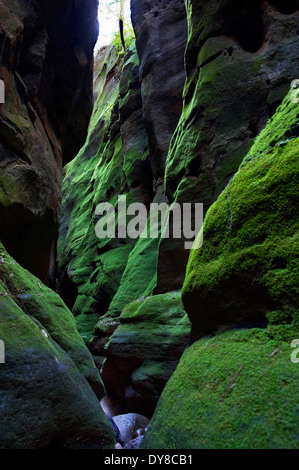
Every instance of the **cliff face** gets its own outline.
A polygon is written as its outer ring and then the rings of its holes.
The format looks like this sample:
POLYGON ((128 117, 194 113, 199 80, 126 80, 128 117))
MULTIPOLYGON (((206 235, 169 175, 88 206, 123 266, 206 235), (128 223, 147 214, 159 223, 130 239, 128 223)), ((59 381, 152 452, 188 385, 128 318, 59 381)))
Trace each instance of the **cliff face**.
MULTIPOLYGON (((193 324, 193 333, 197 336, 205 311, 200 318, 196 315, 201 293, 182 305, 179 292, 184 282, 189 253, 184 247, 185 239, 96 239, 95 232, 97 203, 108 202, 116 208, 118 195, 127 195, 127 203, 142 202, 148 206, 150 202, 203 203, 205 214, 227 185, 268 120, 275 112, 299 72, 298 55, 298 10, 296 2, 237 1, 194 1, 152 2, 131 0, 132 20, 136 36, 136 52, 132 46, 120 63, 115 57, 111 63, 112 52, 102 52, 98 64, 101 79, 98 83, 99 100, 94 112, 87 143, 74 161, 67 165, 64 183, 63 216, 58 245, 59 287, 61 295, 73 310, 80 330, 97 360, 109 393, 131 410, 151 414, 162 390, 187 345, 190 326, 186 310, 193 324)), ((214 304, 216 309, 219 299, 215 295, 214 304)), ((252 312, 256 304, 253 298, 252 312)))
POLYGON ((6 102, 0 113, 0 139, 1 143, 0 172, 0 214, 1 220, 0 237, 9 252, 24 266, 44 281, 48 280, 52 242, 56 236, 59 222, 62 166, 75 156, 85 141, 92 105, 93 48, 97 33, 97 0, 75 2, 45 1, 30 1, 12 0, 8 2, 1 2, 0 30, 1 78, 5 82, 6 102))
POLYGON ((208 211, 203 227, 204 241, 202 248, 193 251, 189 261, 183 291, 183 302, 192 322, 194 344, 186 350, 178 367, 163 392, 144 443, 144 448, 223 448, 256 449, 297 448, 298 425, 296 396, 298 392, 298 365, 292 357, 291 343, 299 334, 298 299, 298 190, 298 123, 299 113, 298 102, 291 102, 291 92, 253 145, 230 184, 208 211))
POLYGON ((145 0, 132 0, 131 4, 132 14, 132 22, 136 37, 136 45, 140 63, 139 74, 141 86, 143 121, 148 136, 154 187, 164 180, 165 167, 170 141, 179 120, 182 108, 182 92, 186 75, 184 64, 184 55, 187 37, 187 21, 184 0, 164 0, 157 2, 149 2, 145 0))
POLYGON ((0 3, 0 77, 6 84, 6 102, 0 109, 0 339, 6 343, 6 363, 0 366, 0 448, 101 448, 114 446, 114 435, 98 401, 107 393, 123 410, 145 414, 153 419, 144 446, 150 448, 295 447, 298 428, 296 365, 289 360, 289 343, 298 336, 297 264, 298 248, 298 100, 287 95, 292 81, 299 77, 298 44, 298 0, 256 0, 131 0, 132 19, 136 40, 124 53, 110 45, 100 50, 93 65, 93 51, 97 27, 97 0, 39 1, 12 0, 0 3), (184 248, 185 238, 162 238, 160 226, 157 238, 98 237, 95 230, 102 217, 97 211, 98 204, 107 203, 116 208, 116 234, 123 223, 118 206, 118 196, 126 196, 126 204, 144 203, 149 224, 151 203, 204 203, 203 247, 190 252, 184 248), (45 287, 50 275, 59 295, 45 287))
POLYGON ((5 362, 0 364, 0 449, 71 448, 114 448, 113 430, 98 403, 105 393, 102 381, 91 356, 77 330, 74 318, 61 299, 41 281, 49 281, 51 247, 55 245, 60 215, 62 166, 74 157, 85 141, 92 105, 93 49, 97 33, 97 1, 35 1, 12 0, 0 2, 0 77, 5 83, 6 100, 0 111, 0 340, 4 346, 5 362))
MULTIPOLYGON (((186 16, 182 1, 177 1, 177 15, 173 18, 170 11, 163 8, 159 25, 150 33, 151 20, 143 2, 132 4, 132 14, 136 21, 137 49, 133 45, 123 58, 118 58, 112 48, 100 52, 95 80, 98 96, 90 126, 87 143, 74 161, 67 165, 63 193, 63 214, 58 243, 58 290, 77 316, 77 324, 86 341, 91 340, 96 322, 95 336, 89 347, 100 364, 107 354, 103 347, 119 323, 120 314, 126 305, 140 298, 147 288, 150 294, 155 286, 156 267, 159 239, 133 240, 129 238, 100 240, 96 237, 95 229, 98 219, 94 213, 99 203, 108 202, 116 208, 118 195, 126 195, 127 204, 142 202, 148 207, 151 202, 161 202, 165 200, 163 181, 166 157, 171 136, 179 119, 182 107, 182 92, 185 78, 184 63, 184 51, 187 35, 186 16), (166 39, 159 47, 159 40, 165 27, 170 28, 175 38, 172 42, 166 39), (151 36, 140 60, 139 57, 144 27, 151 36), (141 18, 144 23, 142 28, 138 30, 141 18), (166 73, 165 63, 172 74, 166 73), (100 314, 106 317, 99 320, 100 314)), ((186 320, 186 328, 178 326, 176 340, 170 325, 165 344, 173 337, 173 354, 161 366, 161 354, 154 353, 143 359, 135 357, 138 346, 131 351, 123 352, 123 360, 116 359, 112 350, 108 354, 111 360, 106 361, 104 373, 107 390, 119 400, 125 403, 124 390, 131 385, 131 374, 148 360, 147 372, 153 384, 145 386, 149 404, 143 393, 128 391, 134 411, 145 411, 145 406, 152 413, 160 392, 173 370, 186 344, 190 327, 186 320), (125 361, 127 365, 126 372, 120 372, 125 361), (158 388, 154 395, 150 391, 158 383, 158 388)), ((174 293, 174 298, 178 298, 177 320, 169 319, 169 323, 180 323, 185 313, 180 300, 180 293, 174 293)), ((146 340, 150 349, 153 336, 150 332, 140 339, 142 345, 146 340)), ((171 307, 164 302, 164 322, 171 307)), ((134 321, 128 328, 132 335, 137 329, 134 321)), ((161 311, 157 311, 157 326, 161 323, 161 311)))
MULTIPOLYGON (((185 57, 187 76, 184 92, 184 106, 180 121, 173 136, 167 159, 165 176, 166 193, 170 200, 178 203, 199 201, 204 204, 204 213, 217 198, 236 171, 259 133, 264 127, 288 91, 292 81, 298 74, 298 6, 297 2, 289 2, 287 8, 280 2, 254 0, 230 1, 226 0, 205 2, 193 0, 186 2, 189 27, 189 38, 185 57)), ((186 256, 182 241, 165 240, 160 248, 158 270, 158 289, 163 290, 176 283, 177 287, 184 281, 186 256), (168 276, 169 272, 175 272, 175 277, 168 276), (168 281, 165 287, 166 277, 168 281)))

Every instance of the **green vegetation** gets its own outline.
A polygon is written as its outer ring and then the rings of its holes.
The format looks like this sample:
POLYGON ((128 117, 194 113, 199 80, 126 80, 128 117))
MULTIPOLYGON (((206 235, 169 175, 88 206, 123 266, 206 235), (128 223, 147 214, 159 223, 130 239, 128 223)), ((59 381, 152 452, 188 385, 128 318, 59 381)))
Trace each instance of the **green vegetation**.
MULTIPOLYGON (((100 396, 104 394, 104 388, 98 372, 94 364, 91 356, 77 330, 74 317, 57 294, 42 284, 37 278, 17 264, 8 254, 0 243, 0 310, 5 312, 7 308, 20 312, 32 322, 38 324, 41 329, 46 332, 49 338, 53 341, 69 355, 80 371, 86 378, 100 396)), ((3 330, 4 326, 1 330, 1 339, 6 343, 6 334, 9 330, 3 330)), ((25 328, 24 335, 28 341, 28 332, 25 328)), ((13 326, 8 323, 6 328, 10 329, 13 326)))
POLYGON ((149 449, 298 449, 299 425, 298 416, 299 410, 297 397, 299 392, 298 364, 293 364, 290 359, 291 350, 290 343, 277 339, 266 330, 257 329, 231 331, 211 337, 205 337, 195 343, 185 351, 178 367, 169 381, 159 402, 142 447, 149 449))
POLYGON ((204 243, 202 249, 192 251, 189 260, 183 292, 183 301, 195 324, 198 332, 208 331, 223 323, 261 320, 274 309, 276 321, 280 311, 281 320, 292 322, 298 327, 298 293, 299 277, 297 260, 299 252, 298 223, 298 162, 299 140, 297 136, 298 120, 298 105, 290 102, 290 94, 260 135, 244 160, 239 170, 226 189, 208 212, 203 227, 204 243))

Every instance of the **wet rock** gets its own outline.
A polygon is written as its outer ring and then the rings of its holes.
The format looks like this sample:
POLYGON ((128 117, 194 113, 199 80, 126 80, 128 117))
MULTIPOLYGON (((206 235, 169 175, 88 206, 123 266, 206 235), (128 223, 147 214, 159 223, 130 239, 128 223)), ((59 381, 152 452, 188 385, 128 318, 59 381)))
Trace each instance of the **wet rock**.
MULTIPOLYGON (((138 429, 146 427, 149 423, 149 419, 144 416, 137 414, 131 413, 120 415, 113 417, 113 420, 117 426, 120 432, 121 438, 124 443, 128 443, 133 440, 133 437, 138 429)), ((139 435, 136 439, 140 441, 141 437, 139 435)))

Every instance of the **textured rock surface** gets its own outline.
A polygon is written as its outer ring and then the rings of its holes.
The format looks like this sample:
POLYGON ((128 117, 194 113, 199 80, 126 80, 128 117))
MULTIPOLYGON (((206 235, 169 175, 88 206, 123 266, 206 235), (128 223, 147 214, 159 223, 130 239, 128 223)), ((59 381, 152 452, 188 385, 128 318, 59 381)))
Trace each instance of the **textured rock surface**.
POLYGON ((135 32, 137 49, 140 62, 139 74, 141 85, 142 103, 144 122, 147 131, 151 156, 151 162, 155 184, 158 179, 164 179, 165 166, 170 140, 176 127, 181 114, 182 106, 182 92, 186 75, 184 67, 184 54, 187 38, 187 22, 184 0, 161 0, 157 1, 139 0, 132 0, 131 4, 132 12, 132 22, 135 32))
MULTIPOLYGON (((102 52, 98 66, 98 100, 91 123, 88 141, 76 159, 67 166, 64 187, 63 218, 58 245, 59 261, 59 291, 76 316, 80 331, 95 357, 99 368, 103 365, 103 374, 110 395, 135 411, 150 414, 184 347, 183 342, 169 368, 167 346, 172 326, 157 319, 152 322, 159 334, 155 336, 147 319, 147 308, 141 310, 137 321, 125 320, 127 309, 137 310, 138 301, 148 297, 168 299, 172 292, 180 290, 184 281, 189 252, 183 248, 184 239, 97 240, 94 231, 97 219, 92 220, 98 202, 109 202, 115 206, 117 194, 126 194, 129 202, 201 202, 206 212, 226 186, 253 144, 254 140, 282 100, 299 71, 298 58, 298 22, 297 3, 291 1, 283 6, 282 2, 236 0, 204 1, 189 0, 183 1, 138 1, 132 0, 132 20, 136 35, 137 54, 131 47, 123 62, 111 52, 102 52), (184 65, 184 51, 186 43, 186 10, 188 23, 188 39, 184 65)), ((173 344, 187 338, 187 323, 173 344)), ((197 297, 191 303, 190 312, 201 308, 197 297)), ((194 319, 193 334, 197 337, 202 334, 194 319)), ((171 304, 163 301, 164 314, 170 310, 171 304)), ((216 300, 212 299, 213 309, 217 309, 216 300)), ((224 226, 230 215, 225 212, 224 226)), ((261 317, 257 311, 252 317, 261 317)))
POLYGON ((193 251, 189 261, 183 293, 184 304, 192 322, 193 338, 198 338, 208 333, 214 333, 199 340, 186 350, 180 364, 163 392, 143 444, 145 448, 254 448, 298 448, 298 405, 295 398, 298 392, 298 367, 291 360, 291 342, 299 335, 298 300, 298 144, 298 126, 299 110, 298 103, 290 102, 290 93, 250 150, 229 186, 229 192, 224 191, 208 212, 203 226, 204 240, 202 248, 193 251), (264 330, 257 326, 264 321, 264 330))
POLYGON ((44 281, 48 281, 51 247, 56 235, 59 221, 62 164, 73 158, 85 141, 92 105, 92 91, 93 51, 97 30, 97 0, 79 1, 31 1, 11 0, 0 2, 0 78, 4 80, 6 88, 6 103, 1 107, 0 120, 0 238, 14 258, 44 281))
POLYGON ((108 202, 116 207, 118 195, 127 195, 127 202, 147 202, 151 196, 151 178, 148 172, 148 157, 146 133, 143 127, 138 72, 138 58, 134 48, 128 50, 122 76, 123 59, 118 56, 114 48, 103 50, 99 58, 96 87, 99 95, 91 121, 87 143, 78 155, 66 168, 63 197, 63 214, 58 245, 59 257, 59 292, 73 310, 75 315, 96 314, 98 318, 107 312, 110 303, 116 293, 131 250, 134 246, 136 240, 111 238, 101 239, 97 238, 95 230, 98 219, 94 215, 98 204, 108 202))
MULTIPOLYGON (((150 240, 112 239, 100 240, 96 238, 94 212, 98 203, 107 202, 116 205, 118 195, 127 195, 127 203, 141 202, 148 206, 152 202, 166 201, 162 184, 156 184, 159 178, 163 179, 166 157, 171 136, 179 119, 182 105, 182 93, 185 77, 183 58, 187 35, 186 16, 183 1, 176 1, 175 10, 165 9, 165 4, 158 5, 159 17, 156 29, 151 30, 152 14, 149 16, 144 2, 132 5, 137 38, 138 56, 134 47, 130 48, 124 59, 117 57, 113 49, 100 52, 96 74, 96 87, 98 98, 90 125, 87 143, 74 161, 67 165, 63 189, 63 214, 58 243, 58 290, 75 315, 80 332, 87 343, 92 338, 93 328, 98 321, 94 337, 89 345, 99 368, 106 354, 104 347, 119 323, 118 318, 126 305, 152 293, 156 282, 156 267, 159 239, 150 240), (141 52, 142 32, 145 28, 150 36, 150 42, 146 51, 141 52), (169 30, 168 36, 163 39, 163 48, 159 42, 165 28, 169 30), (143 27, 138 29, 141 19, 143 27)), ((176 365, 171 359, 171 367, 167 366, 165 371, 162 365, 157 373, 157 390, 161 390, 176 365)), ((147 408, 152 410, 160 392, 155 391, 147 408)), ((111 386, 117 380, 118 367, 107 380, 111 386)), ((113 393, 124 398, 124 388, 113 393)), ((150 388, 155 389, 154 375, 150 372, 152 382, 150 388)), ((130 375, 125 382, 131 383, 130 375)))
POLYGON ((114 448, 114 439, 112 429, 101 408, 99 400, 104 394, 103 384, 91 356, 77 330, 74 318, 58 296, 15 262, 0 244, 0 336, 5 345, 5 363, 0 365, 0 379, 1 383, 0 400, 0 448, 28 449, 52 447, 77 448, 100 448, 107 447, 114 448))
POLYGON ((299 111, 297 103, 292 103, 289 95, 256 141, 232 181, 209 211, 204 223, 203 232, 204 241, 202 249, 193 250, 189 260, 183 292, 183 301, 192 323, 193 337, 198 337, 215 329, 220 325, 244 324, 256 321, 264 322, 269 315, 278 322, 289 322, 298 310, 298 268, 296 261, 299 252, 298 237, 299 230, 298 221, 298 150, 299 146, 298 131, 298 123, 299 111))
POLYGON ((150 417, 154 410, 159 397, 167 381, 175 369, 181 355, 188 344, 190 332, 190 323, 182 306, 180 291, 149 297, 129 304, 123 311, 120 317, 121 324, 112 335, 109 342, 102 351, 97 352, 106 356, 102 371, 102 375, 108 395, 112 397, 128 409, 134 412, 144 414, 150 417))
MULTIPOLYGON (((190 0, 186 2, 189 27, 189 35, 185 61, 186 61, 187 78, 184 93, 184 105, 179 124, 173 136, 167 160, 166 171, 166 193, 171 201, 181 202, 199 202, 204 203, 204 213, 217 198, 236 171, 259 133, 282 100, 287 92, 293 79, 299 77, 298 44, 298 2, 278 2, 254 0, 241 0, 202 1, 190 0)), ((186 253, 182 243, 169 239, 160 246, 158 268, 158 289, 161 293, 171 285, 173 289, 179 288, 185 273, 186 253)))
POLYGON ((127 443, 133 439, 137 431, 143 428, 143 429, 147 427, 150 421, 145 417, 141 415, 132 413, 127 414, 119 415, 113 417, 113 420, 117 426, 120 432, 121 438, 123 443, 127 443))
POLYGON ((141 447, 147 449, 298 449, 298 443, 298 365, 290 362, 290 341, 295 333, 298 337, 298 330, 291 333, 290 329, 286 324, 276 335, 274 327, 268 332, 262 329, 234 330, 212 337, 204 337, 186 350, 178 367, 169 381, 161 397, 141 447))

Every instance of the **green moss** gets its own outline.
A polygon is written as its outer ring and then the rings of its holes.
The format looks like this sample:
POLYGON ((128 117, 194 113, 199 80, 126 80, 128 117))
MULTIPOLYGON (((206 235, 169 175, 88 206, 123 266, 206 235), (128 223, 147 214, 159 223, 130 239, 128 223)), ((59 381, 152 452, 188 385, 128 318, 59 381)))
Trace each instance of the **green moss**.
POLYGON ((0 243, 0 299, 7 301, 18 306, 25 315, 38 322, 58 345, 67 353, 77 366, 80 371, 97 390, 99 395, 104 393, 103 385, 98 372, 95 366, 91 356, 77 330, 74 317, 57 294, 45 286, 34 276, 20 266, 10 257, 0 243))
MULTIPOLYGON (((96 314, 100 317, 108 312, 108 316, 120 314, 122 307, 109 309, 109 305, 119 289, 122 278, 126 276, 128 259, 137 241, 129 239, 100 239, 96 237, 95 229, 97 221, 95 211, 98 204, 108 202, 114 206, 117 214, 118 195, 126 195, 128 204, 140 201, 140 193, 131 185, 139 178, 140 162, 144 162, 148 157, 147 138, 144 130, 134 129, 134 140, 123 129, 123 112, 132 112, 138 104, 139 88, 135 86, 138 79, 138 56, 134 44, 127 51, 124 60, 119 58, 114 50, 103 51, 99 61, 96 65, 96 88, 98 95, 90 125, 88 138, 86 144, 79 154, 66 168, 66 173, 63 185, 63 214, 58 245, 58 253, 59 271, 66 272, 70 281, 76 287, 78 294, 73 310, 74 315, 89 314, 96 314)), ((136 299, 143 291, 138 290, 137 297, 130 295, 126 286, 129 301, 136 299)), ((144 281, 143 290, 148 286, 144 281)), ((92 331, 83 334, 89 336, 92 331)), ((148 283, 154 275, 153 271, 148 283)))
MULTIPOLYGON (((190 323, 182 305, 180 291, 170 293, 152 296, 147 298, 141 298, 128 305, 123 311, 119 319, 121 323, 112 336, 107 346, 109 357, 119 355, 123 357, 134 358, 133 364, 138 360, 140 364, 146 361, 164 362, 175 358, 179 358, 184 348, 188 341, 190 330, 190 323)), ((108 319, 110 324, 112 319, 108 319)))
MULTIPOLYGON (((121 280, 119 288, 109 307, 108 315, 113 316, 119 316, 126 305, 142 296, 150 284, 154 289, 155 283, 152 281, 156 274, 157 264, 157 255, 159 243, 159 239, 143 239, 139 238, 129 256, 128 261, 121 280)), ((149 296, 152 292, 148 292, 149 296)))
MULTIPOLYGON (((184 102, 182 114, 176 130, 172 138, 166 164, 166 193, 172 194, 183 177, 193 176, 197 186, 202 187, 204 179, 205 190, 201 200, 207 209, 216 199, 222 191, 231 175, 235 173, 253 142, 246 130, 248 123, 253 120, 252 105, 248 99, 251 92, 257 95, 260 91, 252 88, 252 84, 247 83, 250 75, 255 76, 258 58, 251 56, 245 58, 240 51, 234 49, 234 59, 238 66, 232 66, 232 60, 226 52, 231 44, 227 38, 208 38, 200 49, 193 41, 199 42, 199 38, 192 24, 188 45, 187 52, 194 47, 199 50, 196 67, 192 66, 193 75, 188 75, 184 91, 184 102), (196 181, 199 175, 201 179, 196 181)), ((208 25, 203 25, 204 21, 200 16, 198 20, 201 38, 208 25)), ((219 6, 215 4, 209 7, 209 14, 213 15, 219 6)), ((178 196, 178 200, 183 200, 184 196, 178 196)), ((262 87, 256 83, 255 87, 262 87)))
POLYGON ((159 323, 168 323, 173 319, 180 318, 185 315, 182 304, 180 291, 176 291, 174 292, 151 296, 147 298, 141 298, 125 307, 120 317, 120 321, 123 323, 128 322, 150 322, 151 320, 156 321, 159 323))
POLYGON ((75 317, 76 321, 76 325, 79 333, 82 339, 84 340, 85 344, 88 344, 90 340, 91 340, 93 336, 92 333, 98 321, 98 314, 90 314, 88 315, 82 314, 75 317))
POLYGON ((296 261, 299 251, 298 218, 298 162, 299 140, 293 130, 298 122, 298 106, 287 97, 265 129, 258 138, 227 188, 209 210, 205 219, 203 229, 203 248, 192 250, 187 269, 186 279, 183 289, 183 300, 186 308, 199 329, 206 331, 218 324, 236 320, 248 320, 265 318, 268 312, 275 310, 280 311, 283 318, 287 316, 297 323, 298 288, 299 275, 296 261), (191 308, 196 303, 197 308, 191 308))
POLYGON ((293 364, 290 357, 292 350, 289 343, 269 334, 266 330, 253 329, 249 330, 233 330, 216 336, 203 338, 186 350, 177 369, 169 381, 161 397, 142 446, 147 449, 298 449, 299 426, 298 415, 299 411, 297 397, 299 391, 298 364, 293 364))
POLYGON ((5 364, 1 364, 0 371, 1 389, 0 394, 1 412, 0 449, 38 449, 47 447, 58 438, 69 442, 75 434, 73 448, 86 447, 80 440, 86 441, 93 439, 97 447, 112 448, 115 442, 112 429, 100 406, 98 401, 81 372, 90 380, 91 359, 78 334, 75 330, 71 313, 61 306, 58 296, 48 290, 45 286, 41 286, 40 294, 34 289, 38 280, 22 269, 8 257, 1 248, 0 297, 0 335, 5 344, 5 364), (43 295, 44 314, 38 310, 38 295, 43 295), (54 317, 54 312, 60 320, 58 332, 58 318, 54 317), (22 273, 24 282, 19 284, 22 273), (9 278, 5 277, 9 270, 9 278))

